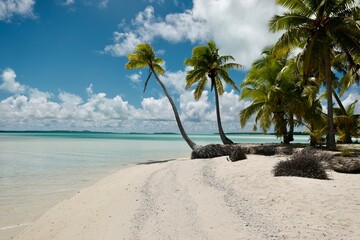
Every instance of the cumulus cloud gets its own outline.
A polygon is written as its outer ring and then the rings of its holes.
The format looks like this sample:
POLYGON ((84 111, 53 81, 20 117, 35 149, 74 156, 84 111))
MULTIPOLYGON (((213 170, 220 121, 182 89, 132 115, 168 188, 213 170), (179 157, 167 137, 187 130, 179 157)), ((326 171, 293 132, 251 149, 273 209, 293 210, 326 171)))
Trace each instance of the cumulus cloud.
POLYGON ((136 45, 142 42, 152 43, 155 39, 162 39, 174 43, 185 41, 189 41, 192 43, 204 43, 210 39, 214 39, 223 54, 232 55, 237 59, 235 60, 249 68, 253 61, 260 56, 262 49, 266 46, 274 43, 280 34, 270 34, 267 28, 267 23, 274 14, 282 12, 281 8, 275 5, 274 1, 260 0, 228 0, 224 1, 212 0, 194 0, 193 8, 180 13, 172 13, 167 15, 163 18, 156 16, 154 8, 150 6, 143 11, 138 13, 131 22, 131 28, 124 27, 122 31, 115 31, 113 44, 108 45, 104 48, 104 52, 116 56, 123 56, 127 53, 133 50, 136 45))
MULTIPOLYGON (((360 99, 360 93, 358 92, 353 92, 349 93, 344 99, 343 102, 342 102, 345 108, 346 108, 351 104, 355 102, 355 101, 360 99)), ((358 102, 355 107, 355 114, 360 114, 360 102, 358 102)))
POLYGON ((138 73, 132 74, 127 76, 128 80, 129 78, 131 82, 135 84, 139 84, 142 80, 142 73, 141 71, 138 73))
POLYGON ((275 42, 279 35, 270 34, 267 27, 268 22, 274 14, 282 12, 281 8, 275 5, 274 1, 262 0, 229 0, 225 1, 209 0, 199 0, 194 2, 193 13, 198 19, 203 19, 212 34, 212 37, 215 41, 223 54, 232 54, 236 59, 236 61, 250 68, 252 62, 261 54, 262 48, 275 42))
POLYGON ((18 16, 22 17, 27 18, 35 17, 35 13, 34 15, 33 10, 35 4, 35 0, 3 0, 1 1, 0 2, 0 21, 11 21, 11 20, 14 16, 18 16))
POLYGON ((137 110, 137 111, 134 116, 135 119, 151 120, 152 122, 153 120, 160 121, 173 121, 174 117, 171 106, 167 98, 166 97, 162 97, 158 99, 153 98, 155 97, 151 97, 149 98, 144 98, 141 103, 142 108, 137 110))
MULTIPOLYGON (((16 81, 16 71, 7 69, 2 75, 2 79, 12 79, 10 86, 18 86, 10 88, 7 84, 5 89, 13 89, 11 96, 0 101, 0 128, 5 129, 19 130, 30 129, 48 130, 55 129, 112 131, 145 132, 168 131, 174 132, 178 131, 171 105, 165 96, 143 98, 139 107, 134 106, 120 96, 110 98, 104 93, 94 91, 92 83, 86 89, 87 99, 73 93, 60 90, 56 97, 51 93, 45 92, 29 86, 25 86, 16 81)), ((184 82, 184 71, 169 72, 165 79, 167 87, 172 94, 185 128, 190 132, 216 132, 217 128, 213 102, 213 93, 204 90, 202 97, 197 102, 193 96, 193 91, 185 91, 182 84, 176 80, 184 82)), ((223 93, 220 100, 225 131, 239 131, 239 126, 237 116, 244 103, 237 101, 239 97, 235 91, 223 93)))
POLYGON ((0 89, 13 94, 20 94, 24 92, 25 92, 26 86, 23 85, 16 81, 16 76, 17 78, 15 71, 9 68, 8 68, 4 70, 1 76, 2 84, 0 85, 0 89))
POLYGON ((184 92, 185 91, 186 81, 186 71, 188 70, 182 71, 184 70, 180 70, 173 72, 169 71, 165 72, 161 79, 164 84, 168 87, 174 92, 178 94, 180 94, 184 92))
POLYGON ((174 43, 189 40, 193 43, 200 40, 205 39, 209 32, 207 27, 202 20, 195 17, 192 11, 188 10, 182 13, 169 14, 163 19, 155 16, 155 11, 152 6, 148 6, 144 11, 138 13, 136 17, 131 22, 131 28, 125 28, 125 32, 114 32, 114 43, 106 46, 105 45, 104 52, 115 56, 124 56, 128 53, 133 50, 135 46, 142 42, 146 42, 150 43, 157 38, 166 40, 174 43))
POLYGON ((240 111, 246 107, 249 103, 248 101, 239 101, 240 96, 233 90, 229 91, 231 92, 224 92, 219 98, 220 105, 221 117, 223 122, 236 122, 240 121, 238 115, 240 111))
POLYGON ((69 106, 73 106, 75 107, 83 103, 83 99, 80 96, 66 92, 60 92, 59 96, 58 96, 61 101, 62 105, 69 106))
POLYGON ((182 111, 182 113, 181 117, 186 121, 194 122, 198 122, 207 121, 208 110, 209 110, 211 105, 208 99, 208 91, 204 91, 201 98, 197 101, 195 100, 193 95, 194 91, 195 90, 191 91, 185 92, 180 96, 180 107, 182 111))

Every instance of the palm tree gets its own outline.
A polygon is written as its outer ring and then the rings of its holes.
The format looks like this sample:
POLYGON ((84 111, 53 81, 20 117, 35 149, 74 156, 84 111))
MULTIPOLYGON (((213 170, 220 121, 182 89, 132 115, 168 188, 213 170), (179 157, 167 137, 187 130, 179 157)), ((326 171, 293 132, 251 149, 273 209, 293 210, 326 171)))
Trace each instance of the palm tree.
POLYGON ((358 22, 359 18, 359 7, 355 0, 278 0, 275 2, 290 10, 281 15, 276 15, 269 21, 269 29, 273 32, 285 30, 276 45, 277 50, 290 49, 298 47, 303 48, 303 52, 302 56, 304 77, 311 77, 314 71, 318 72, 320 79, 325 81, 327 93, 328 129, 326 143, 326 147, 330 150, 336 149, 334 125, 333 122, 333 103, 332 99, 333 85, 331 74, 331 69, 334 57, 333 50, 338 49, 345 53, 350 62, 355 62, 354 59, 358 59, 360 55, 360 27, 358 22))
POLYGON ((145 91, 149 80, 152 74, 153 75, 163 90, 169 101, 173 110, 178 127, 183 138, 187 143, 190 147, 193 150, 200 147, 192 141, 188 136, 185 131, 183 127, 175 104, 168 92, 165 86, 159 78, 158 74, 160 75, 164 74, 165 70, 161 66, 164 60, 155 56, 154 50, 152 48, 149 44, 142 43, 142 44, 137 45, 134 52, 127 55, 129 62, 124 66, 128 69, 136 69, 140 68, 149 67, 149 74, 145 82, 144 87, 144 93, 145 91))
MULTIPOLYGON (((345 108, 340 99, 340 98, 345 92, 347 90, 355 83, 359 84, 360 80, 360 66, 359 61, 355 62, 348 62, 348 59, 346 58, 346 54, 336 51, 334 63, 334 68, 337 72, 342 74, 341 78, 338 85, 336 87, 338 91, 333 90, 333 95, 339 107, 336 111, 341 111, 340 115, 344 116, 348 116, 348 112, 345 108)), ((351 134, 351 127, 352 121, 346 121, 342 123, 343 127, 342 132, 341 142, 346 143, 352 143, 351 134)), ((333 74, 334 79, 338 80, 335 74, 333 74)), ((339 112, 337 112, 336 115, 339 116, 339 112)))
POLYGON ((339 107, 340 108, 334 108, 335 117, 334 120, 335 125, 338 131, 339 135, 338 141, 342 142, 351 143, 351 136, 358 137, 360 136, 360 114, 356 114, 354 113, 355 109, 355 105, 357 104, 358 100, 357 100, 351 104, 345 109, 345 113, 343 112, 344 110, 339 107), (350 141, 346 138, 350 137, 350 141), (350 134, 350 136, 347 135, 350 134))
POLYGON ((272 48, 265 48, 263 51, 263 57, 255 61, 245 80, 241 85, 242 88, 241 99, 252 99, 252 103, 240 112, 240 123, 243 128, 252 115, 256 114, 253 130, 257 131, 257 126, 259 123, 261 128, 265 133, 274 123, 275 132, 278 137, 283 137, 283 142, 287 144, 293 141, 293 134, 295 123, 295 118, 301 118, 299 104, 301 97, 302 90, 297 87, 295 83, 296 77, 294 60, 289 58, 289 52, 280 58, 272 54, 272 48), (287 126, 291 127, 288 132, 287 126))
POLYGON ((213 41, 209 41, 207 45, 199 46, 195 47, 192 51, 192 56, 184 61, 185 65, 193 67, 193 69, 188 72, 186 78, 187 84, 185 89, 189 89, 193 84, 198 83, 196 87, 194 92, 194 96, 196 100, 200 99, 209 78, 211 82, 211 91, 214 89, 218 129, 221 139, 224 144, 235 144, 228 138, 227 138, 223 130, 221 120, 220 114, 219 99, 219 95, 222 95, 224 91, 222 80, 226 83, 230 84, 232 87, 238 91, 237 87, 233 80, 229 76, 227 71, 236 68, 242 68, 242 65, 235 63, 228 63, 229 59, 235 61, 235 59, 231 56, 219 56, 218 49, 213 41))

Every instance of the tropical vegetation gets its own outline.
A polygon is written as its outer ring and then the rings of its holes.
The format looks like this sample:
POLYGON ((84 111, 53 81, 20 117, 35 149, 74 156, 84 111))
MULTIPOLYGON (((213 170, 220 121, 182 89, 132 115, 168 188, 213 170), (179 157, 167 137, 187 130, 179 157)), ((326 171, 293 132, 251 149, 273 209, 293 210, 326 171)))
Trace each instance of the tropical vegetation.
POLYGON ((134 52, 127 55, 128 61, 125 66, 128 69, 137 69, 147 67, 149 68, 149 74, 145 82, 144 87, 144 92, 145 92, 148 82, 152 75, 153 75, 161 87, 168 99, 170 103, 173 110, 178 127, 183 138, 192 150, 196 149, 199 146, 191 140, 185 131, 181 121, 175 104, 162 81, 160 79, 158 75, 164 74, 165 70, 160 66, 164 61, 163 59, 156 57, 155 52, 149 44, 140 44, 136 46, 136 47, 134 52))
POLYGON ((197 83, 194 93, 195 100, 199 100, 210 78, 211 84, 211 91, 214 90, 216 110, 218 128, 221 139, 224 144, 235 144, 228 138, 227 138, 222 127, 220 111, 219 96, 223 94, 224 90, 223 82, 229 84, 238 91, 237 87, 233 80, 229 77, 228 71, 232 69, 237 69, 242 68, 242 65, 235 63, 229 63, 230 60, 235 61, 234 57, 227 55, 223 56, 219 55, 219 50, 213 41, 209 41, 207 45, 198 46, 193 49, 191 57, 185 60, 185 65, 193 67, 193 69, 189 71, 186 76, 186 89, 189 89, 193 84, 197 83))
MULTIPOLYGON (((281 15, 275 15, 269 22, 269 29, 273 32, 282 31, 282 35, 274 45, 263 50, 262 56, 253 63, 241 87, 240 99, 251 99, 251 103, 239 112, 241 128, 245 126, 254 117, 253 131, 260 129, 265 132, 273 127, 277 136, 283 138, 283 142, 287 144, 293 141, 294 129, 300 126, 305 126, 310 134, 310 144, 314 146, 322 144, 326 138, 326 148, 332 150, 336 149, 335 135, 339 136, 337 142, 352 143, 352 137, 360 138, 360 115, 355 113, 357 101, 345 106, 341 99, 351 86, 360 82, 360 13, 359 2, 352 0, 277 0, 276 2, 287 10, 281 15), (326 99, 327 105, 327 111, 322 111, 322 99, 326 99)), ((197 46, 193 48, 191 57, 186 59, 184 65, 191 67, 186 76, 186 90, 194 86, 194 99, 199 100, 208 84, 210 84, 215 97, 216 117, 219 134, 224 144, 234 144, 225 134, 221 119, 219 96, 224 93, 224 87, 226 83, 239 92, 238 87, 229 75, 229 70, 242 68, 231 55, 221 56, 214 41, 210 41, 205 45, 197 46)), ((161 65, 164 61, 156 56, 151 46, 143 43, 137 46, 133 53, 128 54, 129 62, 125 65, 129 69, 149 67, 149 74, 144 85, 145 92, 149 79, 153 75, 162 88, 172 107, 178 126, 183 137, 193 150, 198 147, 188 136, 183 127, 175 104, 159 77, 165 72, 161 65)))
POLYGON ((289 50, 287 49, 302 48, 301 58, 304 78, 314 77, 325 83, 327 95, 327 131, 326 144, 327 148, 331 150, 336 149, 335 138, 335 130, 333 122, 333 103, 332 99, 334 86, 331 68, 333 66, 335 55, 335 51, 345 52, 346 60, 350 65, 355 65, 359 59, 360 55, 360 46, 359 42, 360 36, 360 29, 358 21, 360 18, 360 13, 357 1, 351 0, 277 0, 276 2, 283 7, 289 9, 282 15, 276 15, 269 21, 269 29, 273 32, 280 31, 284 32, 275 46, 279 53, 289 50))

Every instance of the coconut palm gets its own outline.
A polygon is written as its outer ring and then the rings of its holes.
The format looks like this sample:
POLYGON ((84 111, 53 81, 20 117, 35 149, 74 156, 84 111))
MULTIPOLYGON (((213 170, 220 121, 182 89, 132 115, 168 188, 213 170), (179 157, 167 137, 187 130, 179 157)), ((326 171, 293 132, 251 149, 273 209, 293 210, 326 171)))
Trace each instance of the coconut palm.
POLYGON ((360 135, 360 114, 355 114, 355 107, 358 101, 359 100, 356 100, 346 108, 345 109, 345 113, 343 112, 344 110, 339 107, 340 108, 334 108, 335 117, 334 118, 334 122, 336 127, 338 131, 338 135, 339 135, 338 141, 343 142, 351 143, 351 136, 355 137, 359 137, 360 135), (350 132, 350 141, 347 139, 350 132))
POLYGON ((240 123, 243 128, 251 116, 255 114, 255 122, 252 130, 256 131, 259 123, 261 130, 265 132, 274 124, 275 132, 278 137, 283 137, 284 143, 290 143, 293 139, 293 134, 295 123, 300 121, 294 120, 301 118, 300 109, 302 109, 301 98, 302 89, 298 88, 295 82, 296 78, 295 69, 295 60, 289 60, 289 52, 280 58, 272 54, 272 48, 265 48, 262 57, 254 62, 245 80, 241 85, 242 88, 241 99, 252 99, 252 103, 240 112, 240 123), (286 127, 289 126, 289 131, 286 127))
POLYGON ((332 150, 336 149, 335 138, 335 134, 333 122, 333 103, 332 99, 333 85, 331 74, 331 69, 334 57, 333 50, 338 49, 345 53, 350 62, 360 57, 360 27, 358 21, 360 16, 357 1, 352 0, 278 0, 276 2, 289 10, 282 15, 276 15, 269 21, 269 29, 274 32, 279 31, 285 31, 277 42, 276 47, 279 50, 290 49, 298 47, 303 48, 302 56, 304 77, 311 77, 314 71, 318 72, 318 77, 325 82, 327 93, 327 106, 328 116, 327 121, 328 129, 326 143, 327 148, 332 150))
MULTIPOLYGON (((343 74, 339 82, 336 87, 338 91, 333 90, 333 95, 339 107, 338 107, 336 115, 339 116, 339 111, 341 111, 340 115, 344 116, 348 116, 348 112, 341 101, 340 98, 345 92, 347 90, 356 82, 359 86, 360 78, 360 66, 359 61, 355 62, 349 62, 344 53, 335 51, 336 54, 333 67, 337 72, 343 74)), ((341 124, 343 125, 341 141, 344 143, 352 143, 351 134, 351 121, 346 121, 341 124)), ((335 74, 333 74, 334 79, 338 80, 335 74)))
POLYGON ((189 146, 193 150, 198 147, 188 136, 185 131, 183 127, 175 104, 167 90, 165 86, 159 78, 158 74, 160 75, 164 74, 165 70, 161 66, 164 60, 155 56, 154 50, 152 48, 149 44, 142 43, 142 44, 137 45, 134 52, 127 55, 129 62, 124 66, 128 69, 137 69, 147 67, 149 67, 149 74, 145 82, 144 87, 144 92, 145 92, 149 79, 153 75, 163 90, 169 101, 173 110, 178 127, 182 136, 189 146))
POLYGON ((231 140, 227 138, 223 130, 220 116, 219 95, 223 95, 224 89, 222 80, 226 83, 230 84, 234 89, 238 90, 236 85, 227 72, 228 70, 242 68, 242 65, 235 63, 228 63, 229 60, 236 61, 232 56, 220 56, 218 52, 219 50, 213 41, 209 41, 207 45, 199 46, 195 47, 192 51, 192 56, 184 61, 185 65, 193 67, 193 69, 188 72, 186 78, 187 83, 185 89, 189 89, 193 84, 197 83, 194 93, 194 96, 197 101, 201 97, 209 78, 211 82, 211 91, 214 90, 215 98, 217 120, 218 128, 221 139, 224 144, 234 144, 231 140))

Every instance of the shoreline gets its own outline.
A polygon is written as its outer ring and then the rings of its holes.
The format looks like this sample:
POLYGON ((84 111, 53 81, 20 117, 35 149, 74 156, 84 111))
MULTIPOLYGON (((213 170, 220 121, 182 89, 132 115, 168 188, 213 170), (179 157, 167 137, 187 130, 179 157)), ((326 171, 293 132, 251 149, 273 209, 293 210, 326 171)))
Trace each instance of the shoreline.
POLYGON ((359 233, 360 218, 355 212, 360 212, 358 201, 360 194, 360 186, 356 185, 358 175, 341 174, 331 171, 330 176, 332 180, 326 181, 293 177, 272 177, 271 170, 276 162, 285 158, 284 156, 270 156, 249 155, 247 160, 231 163, 226 161, 226 157, 211 159, 170 159, 164 162, 151 162, 134 165, 120 170, 81 190, 71 198, 63 201, 48 210, 45 214, 14 238, 19 240, 34 239, 40 240, 61 239, 118 239, 122 237, 126 239, 236 239, 287 239, 291 238, 312 239, 356 239, 359 233))

